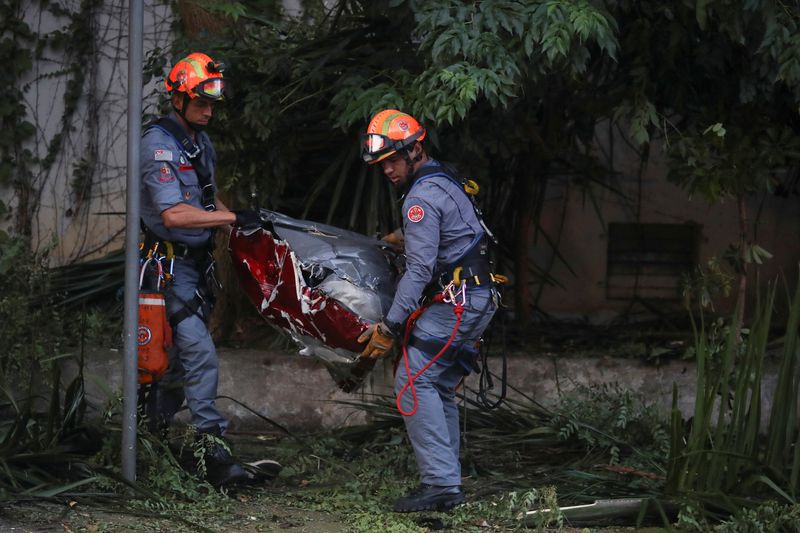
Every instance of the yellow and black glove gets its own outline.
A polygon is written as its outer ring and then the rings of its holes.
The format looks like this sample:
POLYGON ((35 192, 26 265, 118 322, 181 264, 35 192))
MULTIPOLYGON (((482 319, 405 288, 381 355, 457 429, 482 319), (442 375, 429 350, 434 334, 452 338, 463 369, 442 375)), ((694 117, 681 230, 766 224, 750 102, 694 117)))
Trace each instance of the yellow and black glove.
POLYGON ((367 344, 360 357, 377 359, 382 357, 392 348, 394 340, 394 336, 390 329, 382 322, 371 324, 359 337, 357 342, 367 342, 367 344))

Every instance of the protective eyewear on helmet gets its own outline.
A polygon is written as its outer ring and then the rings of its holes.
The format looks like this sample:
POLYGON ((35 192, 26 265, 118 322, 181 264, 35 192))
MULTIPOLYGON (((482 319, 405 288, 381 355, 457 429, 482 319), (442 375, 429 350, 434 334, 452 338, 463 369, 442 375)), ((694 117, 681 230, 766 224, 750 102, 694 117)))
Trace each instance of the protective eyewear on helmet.
POLYGON ((362 137, 362 159, 367 163, 375 161, 382 156, 390 152, 395 150, 393 142, 388 137, 378 134, 364 134, 362 137))
POLYGON ((194 91, 198 96, 212 100, 220 100, 224 99, 226 88, 224 80, 221 78, 210 78, 199 83, 195 86, 194 91))
POLYGON ((383 135, 377 134, 364 134, 363 144, 364 152, 371 155, 378 155, 390 148, 391 144, 393 144, 389 138, 383 135))
POLYGON ((424 132, 423 129, 402 140, 394 140, 385 135, 370 133, 362 135, 362 148, 361 152, 362 160, 368 163, 376 162, 388 154, 404 149, 412 145, 424 132))

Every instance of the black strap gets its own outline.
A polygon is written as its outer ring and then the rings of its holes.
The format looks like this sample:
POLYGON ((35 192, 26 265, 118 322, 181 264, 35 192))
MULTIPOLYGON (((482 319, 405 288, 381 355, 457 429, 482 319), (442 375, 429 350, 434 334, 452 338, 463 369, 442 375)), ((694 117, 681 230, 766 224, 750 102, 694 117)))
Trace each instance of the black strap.
POLYGON ((476 402, 482 407, 490 410, 499 407, 504 401, 507 395, 507 361, 506 338, 506 326, 505 313, 501 306, 498 313, 500 315, 502 351, 501 352, 502 362, 501 360, 502 370, 500 377, 501 390, 499 395, 496 395, 497 400, 493 401, 489 398, 489 392, 494 389, 494 381, 492 378, 492 373, 488 365, 488 357, 489 347, 493 338, 492 332, 490 330, 484 343, 482 343, 479 358, 480 362, 479 379, 479 387, 476 393, 476 402))
POLYGON ((179 258, 189 258, 201 263, 209 257, 213 250, 213 240, 211 239, 204 244, 197 246, 190 246, 186 244, 161 238, 146 225, 143 220, 140 220, 140 225, 143 233, 142 252, 145 256, 153 247, 156 243, 160 243, 164 245, 160 252, 166 254, 168 246, 172 246, 174 257, 179 258))
POLYGON ((169 316, 169 323, 173 330, 174 330, 180 322, 193 315, 196 315, 205 321, 205 319, 198 311, 205 301, 200 294, 196 290, 194 297, 187 302, 183 302, 184 306, 180 310, 169 316))
POLYGON ((191 138, 179 124, 169 117, 165 116, 157 120, 152 126, 157 126, 169 132, 180 144, 184 152, 191 162, 198 177, 198 181, 201 187, 201 202, 204 208, 208 211, 212 211, 216 210, 214 188, 211 182, 211 173, 202 162, 202 148, 191 139, 191 138))
POLYGON ((495 236, 485 223, 482 213, 477 204, 475 197, 467 192, 465 187, 467 182, 466 178, 460 177, 458 172, 453 166, 446 163, 438 162, 438 164, 420 167, 414 174, 409 192, 412 187, 432 175, 444 176, 458 186, 461 191, 465 194, 471 203, 479 223, 489 239, 495 245, 499 244, 495 236))
MULTIPOLYGON (((408 341, 408 346, 412 346, 431 356, 438 354, 447 341, 439 339, 421 339, 412 333, 408 341)), ((455 345, 451 344, 442 354, 443 358, 455 352, 459 354, 466 354, 477 355, 478 351, 466 345, 455 345)))

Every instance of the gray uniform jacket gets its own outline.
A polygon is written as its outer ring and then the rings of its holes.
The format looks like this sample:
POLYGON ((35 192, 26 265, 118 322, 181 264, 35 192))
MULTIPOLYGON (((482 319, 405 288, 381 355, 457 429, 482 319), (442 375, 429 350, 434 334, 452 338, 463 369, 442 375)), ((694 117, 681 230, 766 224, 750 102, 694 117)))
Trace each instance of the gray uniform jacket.
MULTIPOLYGON (((406 263, 406 270, 399 282, 393 303, 384 321, 392 328, 404 324, 409 315, 418 307, 425 288, 439 270, 456 262, 485 234, 471 201, 461 186, 444 176, 426 176, 412 184, 403 204, 406 263)), ((422 168, 441 165, 438 161, 430 159, 422 168)))
MULTIPOLYGON (((180 144, 169 132, 157 126, 151 126, 145 132, 142 139, 140 159, 142 177, 141 188, 141 217, 147 227, 162 239, 185 244, 192 247, 201 246, 208 242, 212 233, 210 229, 166 228, 161 217, 163 211, 182 202, 203 209, 201 198, 201 186, 193 166, 180 144)), ((211 173, 211 182, 215 192, 217 188, 215 178, 216 152, 206 132, 199 132, 196 141, 201 150, 201 161, 211 173)), ((170 117, 175 119, 175 115, 171 112, 170 117)))

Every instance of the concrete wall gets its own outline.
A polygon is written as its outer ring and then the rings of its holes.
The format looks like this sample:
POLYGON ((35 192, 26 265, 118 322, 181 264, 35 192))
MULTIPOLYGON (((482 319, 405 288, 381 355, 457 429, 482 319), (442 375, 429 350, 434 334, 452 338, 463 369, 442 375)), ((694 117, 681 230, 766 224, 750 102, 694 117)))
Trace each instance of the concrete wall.
MULTIPOLYGON (((711 206, 702 198, 689 199, 684 191, 667 180, 667 164, 663 142, 657 140, 651 148, 649 161, 639 182, 639 158, 617 130, 609 135, 607 126, 598 128, 597 147, 600 153, 613 154, 613 165, 618 174, 610 183, 618 192, 590 184, 591 192, 569 180, 556 181, 550 188, 541 219, 542 228, 553 239, 560 238, 559 251, 575 274, 561 261, 554 258, 552 250, 542 237, 531 243, 531 257, 540 265, 554 264, 550 273, 563 284, 565 288, 544 286, 540 303, 541 310, 559 317, 584 319, 594 323, 603 323, 615 317, 620 311, 630 309, 630 302, 609 299, 606 295, 606 275, 608 236, 608 225, 615 222, 673 224, 695 223, 701 230, 697 260, 704 266, 711 257, 721 257, 728 245, 738 239, 738 219, 736 203, 732 201, 711 206), (598 210, 589 196, 594 196, 598 210)), ((747 207, 751 223, 760 212, 756 242, 775 256, 760 268, 761 281, 772 279, 780 273, 786 274, 791 282, 795 279, 800 252, 800 212, 796 197, 785 199, 769 194, 748 199, 747 207)), ((658 303, 663 310, 680 310, 680 301, 675 300, 658 303)), ((726 310, 726 302, 721 300, 718 310, 726 310)))
MULTIPOLYGON (((391 394, 391 368, 388 362, 380 362, 361 391, 351 394, 339 391, 323 366, 314 359, 288 353, 248 350, 221 349, 220 353, 221 369, 220 395, 232 397, 279 424, 294 430, 315 431, 362 423, 366 420, 362 412, 336 402, 358 400, 364 394, 391 394)), ((685 418, 690 417, 694 406, 695 367, 693 362, 669 361, 660 365, 645 364, 641 360, 626 358, 556 356, 550 354, 530 354, 518 353, 510 357, 508 369, 509 384, 543 405, 552 406, 561 394, 570 391, 580 384, 618 383, 623 389, 642 394, 645 399, 663 408, 665 419, 671 406, 673 382, 678 385, 679 406, 685 418)), ((94 405, 102 406, 109 400, 106 390, 119 391, 121 387, 122 352, 105 350, 93 352, 87 357, 87 392, 94 405)), ((271 426, 236 403, 226 399, 218 399, 220 408, 230 420, 232 431, 269 431, 271 426)), ((777 376, 776 361, 769 360, 764 377, 762 419, 766 422, 777 376)), ((467 386, 477 390, 477 375, 468 377, 467 386)), ((491 360, 492 369, 500 371, 499 360, 491 360)), ((509 396, 520 399, 519 394, 509 391, 509 396)))
MULTIPOLYGON (((33 213, 33 246, 42 247, 57 239, 57 246, 51 256, 58 264, 117 248, 121 244, 125 221, 127 137, 128 3, 120 1, 103 2, 92 11, 90 23, 96 52, 94 58, 81 58, 81 95, 74 113, 65 121, 64 95, 72 75, 61 72, 73 61, 60 50, 45 49, 44 58, 35 62, 26 80, 25 103, 29 121, 36 126, 36 135, 28 147, 37 156, 44 157, 51 144, 58 150, 52 165, 34 167, 33 185, 40 194, 39 204, 33 213), (72 187, 78 170, 85 160, 92 184, 80 196, 72 187)), ((172 40, 172 10, 168 2, 144 2, 144 57, 157 48, 166 48, 172 40)), ((25 21, 34 33, 43 36, 55 30, 69 31, 70 20, 31 2, 24 12, 25 21)), ((152 79, 144 88, 144 112, 154 114, 158 98, 156 81, 152 79)), ((81 1, 69 0, 62 7, 71 12, 79 12, 81 1)), ((14 208, 18 205, 12 191, 8 190, 1 194, 14 208)))

